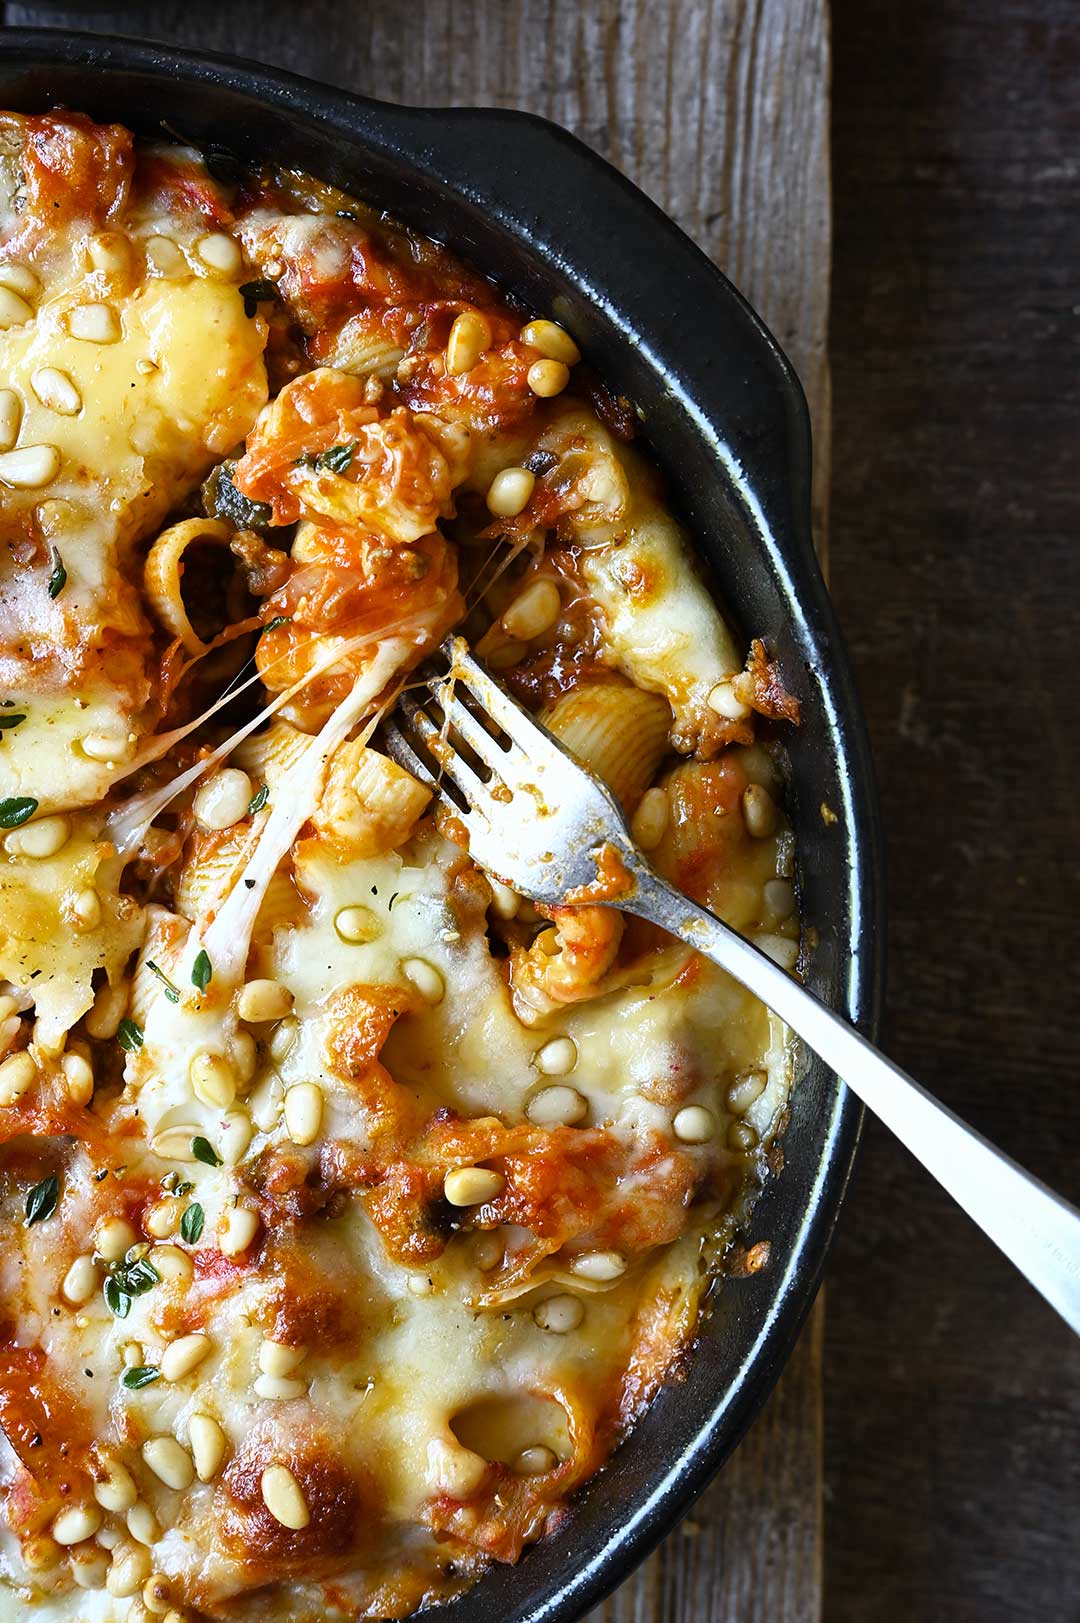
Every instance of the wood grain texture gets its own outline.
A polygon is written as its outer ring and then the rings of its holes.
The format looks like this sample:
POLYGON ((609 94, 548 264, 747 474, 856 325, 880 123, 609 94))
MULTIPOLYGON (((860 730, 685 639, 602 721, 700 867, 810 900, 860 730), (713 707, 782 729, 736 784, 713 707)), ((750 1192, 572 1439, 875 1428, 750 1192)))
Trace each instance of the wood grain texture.
MULTIPOLYGON (((1075 1034, 1080 1007, 1074 957, 1080 901, 1080 738, 1071 668, 1080 620, 1080 298, 1080 35, 1075 0, 834 0, 836 263, 832 339, 836 437, 832 537, 836 588, 871 726, 888 835, 891 943, 887 1041, 894 1056, 963 1116, 1072 1201, 1080 1204, 1075 1034)), ((871 1127, 829 1275, 826 1614, 831 1623, 1077 1623, 1080 1613, 1080 1363, 1070 1331, 879 1128, 871 1127)))
MULTIPOLYGON (((256 7, 163 3, 82 14, 8 5, 6 20, 132 33, 250 56, 370 95, 410 103, 521 107, 568 126, 632 177, 708 251, 763 315, 799 369, 815 416, 819 541, 823 540, 828 438, 826 340, 830 239, 828 135, 828 41, 823 0, 431 0, 406 8, 390 0, 310 0, 302 7, 264 0, 256 7)), ((590 1623, 816 1623, 820 1616, 823 1308, 820 1303, 773 1399, 734 1458, 685 1523, 593 1618, 590 1623)))

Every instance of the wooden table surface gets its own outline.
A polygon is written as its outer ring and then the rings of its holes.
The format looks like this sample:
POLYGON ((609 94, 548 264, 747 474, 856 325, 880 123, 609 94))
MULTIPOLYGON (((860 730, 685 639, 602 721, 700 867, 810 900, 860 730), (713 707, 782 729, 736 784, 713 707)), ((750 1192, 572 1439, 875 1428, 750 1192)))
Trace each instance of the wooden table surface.
MULTIPOLYGON (((1080 46, 1073 0, 833 0, 835 243, 830 343, 834 413, 831 549, 835 591, 871 722, 889 840, 891 965, 886 1041, 894 1055, 968 1119, 1078 1203, 1080 1100, 1071 1053, 1078 1003, 1070 947, 1080 906, 1076 794, 1080 773, 1069 667, 1078 614, 1080 231, 1080 46)), ((830 1268, 824 1331, 825 1540, 823 1590, 816 1510, 822 1316, 818 1314, 779 1393, 699 1512, 604 1612, 616 1623, 1080 1623, 1080 1380, 1071 1335, 882 1132, 871 1125, 830 1268)), ((131 9, 129 31, 240 50, 393 98, 466 100, 488 87, 561 119, 639 178, 719 256, 793 349, 826 425, 822 283, 804 274, 828 231, 828 178, 819 123, 825 55, 820 6, 804 0, 416 0, 234 6, 191 1, 131 9), (713 188, 711 152, 756 154, 713 188)), ((5 19, 103 27, 94 14, 7 5, 5 19)))

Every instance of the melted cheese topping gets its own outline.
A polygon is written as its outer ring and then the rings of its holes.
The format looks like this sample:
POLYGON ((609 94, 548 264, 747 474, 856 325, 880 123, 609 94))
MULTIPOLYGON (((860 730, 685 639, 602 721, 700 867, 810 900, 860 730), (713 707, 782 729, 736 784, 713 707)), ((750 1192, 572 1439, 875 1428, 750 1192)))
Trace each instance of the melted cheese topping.
POLYGON ((789 840, 768 748, 726 748, 707 695, 741 663, 642 459, 618 445, 581 404, 545 403, 527 384, 542 351, 479 279, 312 181, 262 178, 231 199, 179 148, 131 156, 125 135, 74 118, 0 122, 0 315, 6 243, 33 259, 42 287, 30 317, 0 331, 0 364, 23 406, 19 444, 51 444, 59 463, 42 489, 0 484, 9 542, 0 589, 0 664, 23 716, 0 740, 0 1087, 0 1200, 10 1242, 0 1254, 0 1596, 51 1623, 127 1623, 147 1581, 156 1607, 235 1622, 398 1617, 458 1592, 494 1560, 512 1560, 627 1432, 691 1338, 704 1285, 744 1219, 786 1108, 793 1066, 788 1032, 740 987, 682 945, 598 905, 537 909, 476 867, 424 787, 383 757, 374 729, 389 692, 469 601, 478 645, 621 797, 658 869, 791 963, 798 947, 789 840), (156 704, 153 659, 166 653, 141 576, 140 546, 227 452, 232 506, 216 510, 265 630, 256 647, 260 679, 306 727, 199 724, 210 781, 199 784, 189 696, 156 704), (540 469, 526 507, 500 530, 491 480, 525 462, 540 469), (94 298, 116 318, 109 343, 73 337, 70 317, 94 298), (66 375, 82 404, 66 417, 34 393, 44 367, 66 375), (66 202, 55 228, 35 237, 29 198, 48 197, 59 164, 66 202), (479 329, 451 330, 446 305, 482 315, 481 351, 457 364, 479 329), (295 379, 265 406, 267 332, 278 375, 295 379), (129 803, 116 779, 161 754, 129 803), (107 222, 113 269, 95 268, 91 246, 107 222), (95 803, 48 822, 46 810, 95 803))

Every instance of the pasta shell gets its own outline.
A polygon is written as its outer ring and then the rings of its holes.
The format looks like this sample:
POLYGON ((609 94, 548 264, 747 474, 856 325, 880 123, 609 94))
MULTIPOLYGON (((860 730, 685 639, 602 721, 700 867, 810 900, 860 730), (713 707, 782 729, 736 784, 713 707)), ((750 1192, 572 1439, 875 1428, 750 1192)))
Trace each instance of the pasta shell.
POLYGON ((272 876, 266 889, 253 932, 253 939, 261 942, 272 943, 275 931, 279 928, 293 928, 306 917, 307 908, 287 868, 281 868, 272 876))
POLYGON ((151 547, 144 565, 144 590, 156 619, 181 643, 187 654, 200 655, 207 651, 208 645, 201 640, 191 623, 183 600, 182 585, 185 551, 192 543, 209 541, 227 546, 232 534, 231 527, 223 521, 206 518, 194 518, 174 524, 160 534, 151 547))
POLYGON ((151 962, 165 976, 175 981, 174 969, 188 931, 188 922, 162 907, 152 907, 147 910, 148 926, 145 942, 132 977, 129 1009, 132 1017, 139 1026, 145 1028, 152 1009, 165 993, 160 977, 148 966, 151 962))
POLYGON ((216 912, 234 885, 243 866, 252 838, 251 828, 246 825, 240 825, 220 833, 193 836, 177 879, 175 896, 177 909, 185 918, 197 923, 216 912))
POLYGON ((672 712, 666 698, 614 679, 582 684, 565 693, 540 713, 538 720, 594 772, 607 783, 626 812, 631 812, 652 782, 663 757, 668 753, 672 712))
POLYGON ((302 732, 279 718, 274 718, 265 729, 250 736, 237 747, 232 758, 234 764, 246 771, 254 782, 267 785, 271 792, 310 742, 310 735, 302 732))
POLYGON ((363 376, 373 374, 387 380, 393 377, 405 351, 387 339, 382 333, 370 331, 368 324, 371 318, 361 314, 350 318, 337 334, 332 352, 327 358, 328 364, 334 368, 351 374, 363 376))
POLYGON ((403 768, 358 740, 343 743, 333 755, 319 805, 312 820, 320 836, 347 850, 350 857, 369 858, 397 849, 408 838, 431 799, 431 792, 403 768))

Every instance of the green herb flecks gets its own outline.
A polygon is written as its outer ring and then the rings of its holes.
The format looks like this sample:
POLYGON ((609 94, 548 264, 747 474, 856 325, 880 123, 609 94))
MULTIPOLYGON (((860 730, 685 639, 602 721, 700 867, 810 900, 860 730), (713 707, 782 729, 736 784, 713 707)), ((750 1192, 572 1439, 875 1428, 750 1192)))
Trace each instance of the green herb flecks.
POLYGON ((157 1366, 136 1366, 125 1370, 122 1379, 122 1385, 129 1390, 138 1390, 152 1383, 160 1378, 161 1372, 157 1366))
POLYGON ((52 556, 53 566, 48 583, 48 594, 50 598, 55 600, 63 590, 67 582, 68 576, 66 568, 59 552, 53 548, 52 556))
POLYGON ((220 1157, 205 1137, 195 1136, 191 1144, 191 1152, 195 1159, 208 1166, 216 1168, 222 1166, 222 1161, 220 1157))
POLYGON ((17 727, 27 719, 26 712, 17 712, 13 714, 0 714, 0 732, 17 727))
POLYGON ((164 987, 166 999, 170 1002, 178 1005, 181 1001, 181 993, 174 983, 160 968, 156 963, 150 960, 146 960, 146 966, 164 987))
POLYGON ((269 802, 269 785, 263 784, 251 798, 248 808, 249 815, 254 815, 262 809, 269 802))
POLYGON ((57 1205, 59 1196, 59 1178, 55 1175, 51 1175, 35 1185, 28 1193, 25 1204, 25 1218, 26 1228, 52 1217, 57 1205))
POLYGON ((36 811, 39 803, 37 799, 28 797, 13 797, 0 800, 0 829, 13 829, 25 823, 36 811))
POLYGON ((335 445, 320 453, 307 453, 295 459, 295 465, 309 467, 316 471, 330 471, 342 475, 351 465, 358 441, 354 441, 335 445))
POLYGON ((204 1225, 204 1208, 197 1202, 193 1202, 184 1212, 181 1219, 180 1228, 181 1237, 188 1245, 195 1245, 201 1237, 204 1225))
POLYGON ((200 993, 204 993, 212 978, 213 972, 211 961, 204 948, 200 950, 195 959, 191 973, 191 981, 200 993))
POLYGON ((121 1047, 129 1053, 133 1053, 142 1048, 144 1041, 144 1034, 141 1027, 132 1019, 125 1017, 120 1021, 117 1031, 117 1039, 121 1047))
POLYGON ((273 517, 272 510, 268 504, 251 500, 242 494, 233 481, 232 475, 236 465, 234 461, 225 461, 212 471, 202 487, 202 499, 207 516, 225 519, 238 528, 263 531, 270 526, 273 517))
POLYGON ((258 279, 240 285, 238 290, 244 301, 245 315, 250 319, 255 316, 259 303, 276 301, 278 294, 278 290, 274 282, 266 279, 258 279))

